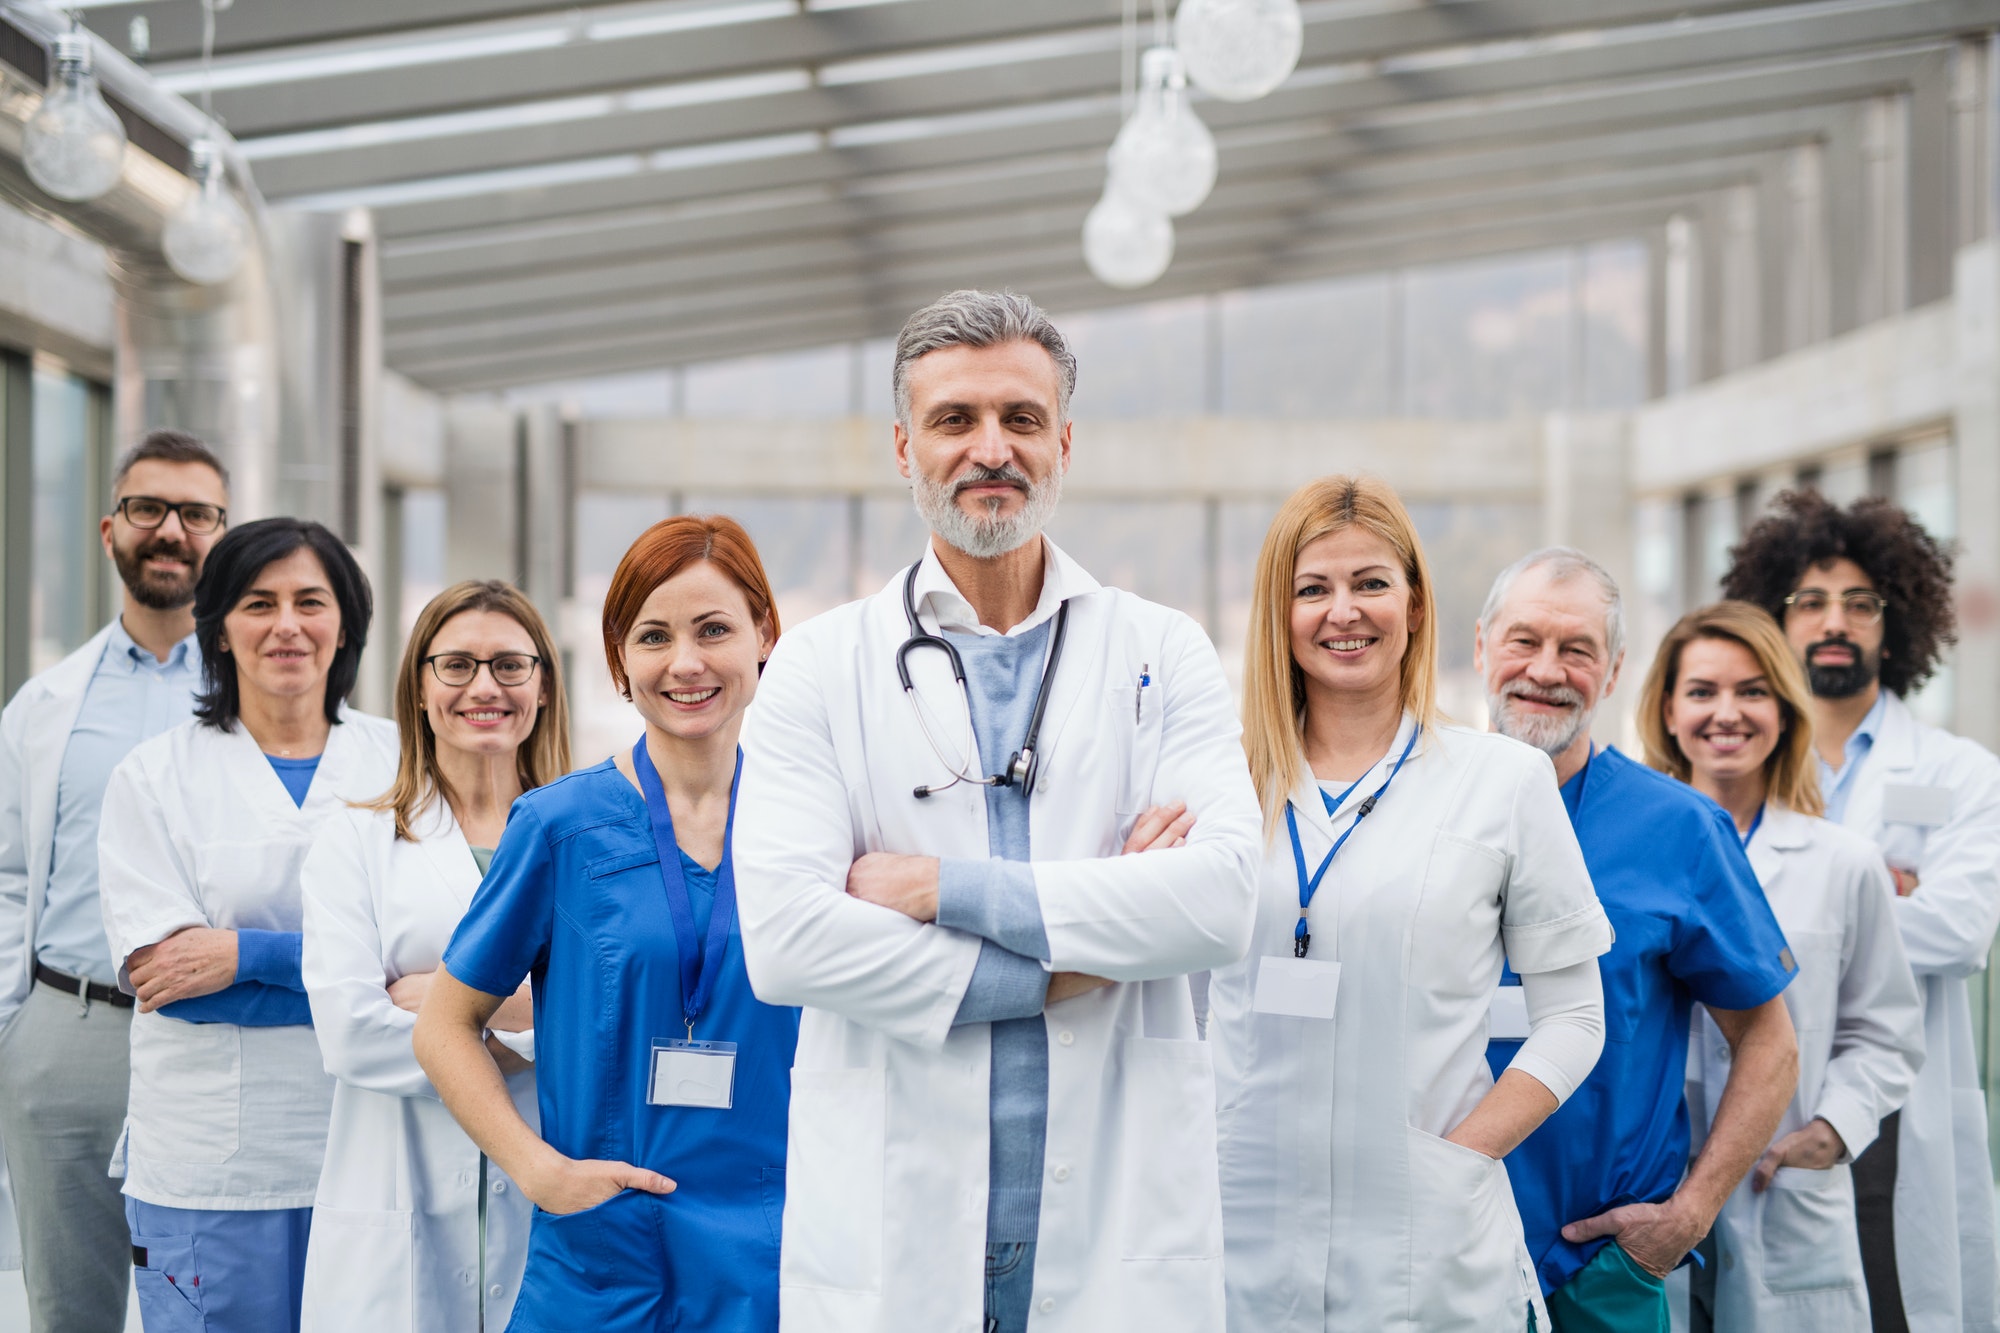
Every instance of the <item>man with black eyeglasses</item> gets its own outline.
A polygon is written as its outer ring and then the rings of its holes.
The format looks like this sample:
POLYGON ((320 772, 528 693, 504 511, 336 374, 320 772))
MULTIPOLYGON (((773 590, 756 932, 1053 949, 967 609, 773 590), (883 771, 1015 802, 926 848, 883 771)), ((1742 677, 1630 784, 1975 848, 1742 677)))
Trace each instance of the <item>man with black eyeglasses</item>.
POLYGON ((119 991, 99 908, 97 847, 100 806, 111 771, 137 743, 189 719, 202 676, 191 607, 203 560, 226 526, 227 474, 203 442, 176 431, 156 431, 125 455, 115 475, 111 511, 100 522, 100 539, 124 586, 121 614, 74 654, 28 681, 0 714, 0 1138, 19 1224, 32 1333, 120 1333, 126 1324, 131 1251, 119 1181, 108 1175, 126 1115, 132 998, 119 991))
MULTIPOLYGON (((1904 699, 1931 678, 1954 635, 1951 556, 1909 513, 1883 499, 1863 499, 1844 509, 1812 491, 1785 493, 1743 539, 1723 584, 1726 595, 1761 605, 1778 619, 1808 672, 1827 817, 1871 838, 1880 848, 1896 883, 1895 918, 1923 997, 1927 1056, 1914 1091, 1852 1168, 1852 1183, 1873 1324, 1876 1331, 1993 1330, 2000 1326, 1993 1177, 1966 979, 1984 969, 2000 918, 2000 761, 1980 745, 1918 721, 1904 699)), ((1845 1192, 1839 1166, 1815 1190, 1845 1192)))

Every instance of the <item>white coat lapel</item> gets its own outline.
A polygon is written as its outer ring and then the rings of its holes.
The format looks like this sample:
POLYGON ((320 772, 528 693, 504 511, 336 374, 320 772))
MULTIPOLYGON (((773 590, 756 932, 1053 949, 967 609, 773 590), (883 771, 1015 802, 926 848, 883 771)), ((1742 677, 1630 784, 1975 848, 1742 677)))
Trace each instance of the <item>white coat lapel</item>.
POLYGON ((445 801, 440 797, 434 801, 431 809, 419 815, 412 827, 418 838, 417 846, 434 873, 462 910, 468 908, 482 878, 468 842, 445 801))
MULTIPOLYGON (((109 623, 81 648, 64 659, 43 678, 45 701, 36 708, 28 743, 26 761, 27 786, 23 794, 28 811, 27 821, 31 876, 46 877, 56 815, 57 778, 65 752, 95 674, 112 633, 109 623)), ((47 885, 39 880, 32 886, 31 901, 38 906, 47 885)))
POLYGON ((1862 759, 1842 821, 1844 825, 1872 836, 1881 828, 1884 791, 1889 784, 1907 780, 1907 774, 1917 766, 1915 721, 1900 697, 1887 693, 1879 732, 1868 752, 1862 759))
POLYGON ((1810 843, 1810 822, 1808 818, 1775 803, 1766 805, 1764 818, 1746 852, 1760 885, 1768 888, 1782 871, 1786 859, 1807 848, 1810 843))

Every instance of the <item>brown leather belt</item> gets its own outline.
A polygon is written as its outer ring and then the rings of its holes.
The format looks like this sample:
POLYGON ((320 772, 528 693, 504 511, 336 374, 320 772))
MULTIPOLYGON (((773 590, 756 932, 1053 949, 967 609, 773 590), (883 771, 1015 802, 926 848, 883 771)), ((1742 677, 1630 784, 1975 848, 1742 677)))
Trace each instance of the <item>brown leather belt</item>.
POLYGON ((105 1003, 120 1008, 133 1008, 136 1003, 135 998, 113 987, 108 987, 67 974, 37 962, 32 973, 37 982, 71 995, 82 995, 90 1001, 105 1003))

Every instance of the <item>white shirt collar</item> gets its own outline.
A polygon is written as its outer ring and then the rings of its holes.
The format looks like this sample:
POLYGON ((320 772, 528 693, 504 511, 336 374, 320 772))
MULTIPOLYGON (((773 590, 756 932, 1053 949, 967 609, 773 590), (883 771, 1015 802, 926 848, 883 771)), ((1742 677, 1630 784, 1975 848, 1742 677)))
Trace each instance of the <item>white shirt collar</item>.
MULTIPOLYGON (((939 631, 998 636, 1000 632, 979 622, 978 615, 944 569, 933 546, 928 546, 919 569, 912 597, 921 622, 927 613, 939 631)), ((1045 555, 1043 581, 1037 605, 1027 617, 1006 632, 1009 637, 1025 634, 1053 617, 1064 600, 1097 591, 1101 585, 1044 535, 1045 555)))

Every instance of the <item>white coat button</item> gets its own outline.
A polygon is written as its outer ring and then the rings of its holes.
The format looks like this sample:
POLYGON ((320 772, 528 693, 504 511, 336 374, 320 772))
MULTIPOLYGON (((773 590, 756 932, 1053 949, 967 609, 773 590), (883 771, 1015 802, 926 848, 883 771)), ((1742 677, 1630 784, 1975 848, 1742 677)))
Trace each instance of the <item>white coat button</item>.
POLYGON ((1070 1178, 1071 1172, 1067 1165, 1056 1165, 1051 1173, 1053 1179, 1058 1182, 1065 1182, 1070 1178))
POLYGON ((1042 1313, 1051 1313, 1055 1307, 1054 1298, 1044 1297, 1040 1303, 1039 1307, 1042 1313))
POLYGON ((1059 1044, 1067 1047, 1073 1045, 1075 1040, 1074 1033, 1068 1030, 1060 1031, 1057 1038, 1059 1044))
POLYGON ((502 1286, 498 1284, 494 1284, 488 1287, 488 1294, 490 1297, 497 1298, 503 1295, 504 1290, 502 1286))
POLYGON ((496 1195, 500 1195, 506 1192, 507 1186, 504 1181, 494 1181, 491 1185, 491 1192, 496 1195))

